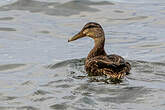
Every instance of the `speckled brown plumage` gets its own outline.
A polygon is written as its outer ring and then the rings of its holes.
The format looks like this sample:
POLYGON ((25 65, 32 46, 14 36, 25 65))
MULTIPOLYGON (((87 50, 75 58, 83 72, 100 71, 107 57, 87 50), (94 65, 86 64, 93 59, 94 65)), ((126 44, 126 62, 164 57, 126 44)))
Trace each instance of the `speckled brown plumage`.
POLYGON ((94 47, 89 53, 85 61, 85 69, 88 74, 88 75, 93 76, 105 75, 112 79, 120 79, 122 78, 130 72, 131 66, 129 63, 124 60, 121 56, 113 54, 111 55, 107 55, 104 49, 104 45, 105 41, 104 32, 100 24, 94 22, 90 22, 85 25, 81 31, 70 39, 68 40, 69 42, 77 39, 80 38, 87 36, 93 38, 95 42, 95 46, 94 47))

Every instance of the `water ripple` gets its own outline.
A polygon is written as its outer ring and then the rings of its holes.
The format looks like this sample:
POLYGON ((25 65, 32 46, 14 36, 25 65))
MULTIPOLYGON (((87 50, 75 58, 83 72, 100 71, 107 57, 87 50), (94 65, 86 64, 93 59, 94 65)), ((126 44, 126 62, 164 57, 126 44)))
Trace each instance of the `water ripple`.
POLYGON ((7 27, 0 27, 0 31, 16 31, 16 29, 7 27))
POLYGON ((78 14, 81 12, 87 11, 90 12, 95 12, 99 11, 99 10, 95 8, 91 8, 90 5, 113 5, 113 3, 107 1, 103 1, 97 2, 85 0, 81 1, 79 0, 75 0, 71 1, 61 4, 57 2, 53 2, 49 3, 50 2, 45 2, 29 0, 18 0, 18 1, 11 4, 10 4, 0 7, 0 11, 18 10, 27 10, 33 13, 37 13, 40 12, 48 15, 65 16, 69 16, 73 15, 78 14))

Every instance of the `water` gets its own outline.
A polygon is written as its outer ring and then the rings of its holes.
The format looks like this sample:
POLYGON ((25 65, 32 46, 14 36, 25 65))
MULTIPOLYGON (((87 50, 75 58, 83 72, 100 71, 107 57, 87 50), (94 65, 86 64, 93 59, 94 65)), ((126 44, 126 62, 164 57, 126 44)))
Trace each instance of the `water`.
POLYGON ((165 106, 165 43, 165 33, 164 29, 165 23, 165 1, 163 0, 108 0, 104 1, 100 0, 94 0, 90 1, 86 0, 78 0, 74 1, 68 0, 4 0, 0 2, 0 77, 0 110, 53 110, 58 109, 63 110, 67 109, 68 110, 121 110, 164 110, 165 106), (93 40, 85 38, 71 43, 67 43, 67 39, 79 31, 89 21, 99 22, 104 28, 106 36, 106 50, 109 54, 112 53, 118 54, 129 60, 132 66, 131 74, 123 80, 122 84, 113 84, 105 82, 104 77, 89 77, 85 74, 84 67, 84 59, 93 46, 93 40))

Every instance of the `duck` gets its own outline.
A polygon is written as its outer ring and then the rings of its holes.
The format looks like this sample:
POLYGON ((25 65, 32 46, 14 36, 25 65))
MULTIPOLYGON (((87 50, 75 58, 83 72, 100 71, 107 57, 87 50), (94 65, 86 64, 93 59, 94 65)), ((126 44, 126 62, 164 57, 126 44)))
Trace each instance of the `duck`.
POLYGON ((72 37, 68 39, 68 42, 74 41, 81 38, 85 37, 89 37, 93 39, 94 41, 94 46, 92 50, 89 53, 85 60, 85 69, 88 75, 91 76, 102 76, 102 75, 106 76, 114 81, 123 79, 124 77, 130 73, 131 67, 130 63, 126 61, 123 57, 120 56, 115 54, 107 55, 107 53, 105 51, 104 46, 105 42, 105 38, 104 31, 100 24, 95 22, 88 22, 81 30, 81 31, 72 37))

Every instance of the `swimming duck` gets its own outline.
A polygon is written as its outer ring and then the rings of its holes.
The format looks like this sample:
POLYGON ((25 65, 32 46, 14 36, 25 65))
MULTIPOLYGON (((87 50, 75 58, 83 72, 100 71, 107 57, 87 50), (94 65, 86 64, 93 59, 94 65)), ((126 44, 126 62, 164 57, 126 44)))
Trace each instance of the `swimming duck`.
POLYGON ((103 29, 100 24, 99 24, 95 22, 89 22, 84 26, 80 32, 68 40, 68 42, 70 42, 86 36, 87 36, 94 39, 95 44, 94 47, 89 53, 85 61, 85 69, 88 74, 88 75, 93 76, 98 76, 105 75, 112 79, 117 80, 115 79, 119 80, 122 79, 125 75, 129 74, 131 67, 131 65, 127 62, 121 56, 113 54, 108 56, 104 49, 105 38, 103 29))

